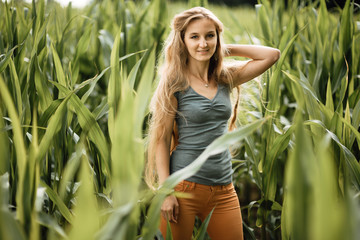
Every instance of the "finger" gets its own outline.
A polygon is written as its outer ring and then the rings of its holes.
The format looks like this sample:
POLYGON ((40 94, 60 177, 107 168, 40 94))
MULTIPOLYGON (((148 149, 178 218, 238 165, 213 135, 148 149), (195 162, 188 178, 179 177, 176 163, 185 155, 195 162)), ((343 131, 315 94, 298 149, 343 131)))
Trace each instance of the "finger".
POLYGON ((168 221, 172 223, 176 222, 176 220, 174 218, 173 214, 173 210, 169 210, 167 213, 168 221))
POLYGON ((179 213, 179 205, 175 205, 174 210, 174 217, 176 221, 177 221, 179 213))
POLYGON ((166 221, 169 221, 169 210, 161 210, 161 214, 166 221))
POLYGON ((170 222, 172 222, 172 212, 170 209, 167 213, 167 220, 170 222))
POLYGON ((175 215, 175 210, 174 208, 171 212, 171 222, 177 223, 177 219, 175 215))

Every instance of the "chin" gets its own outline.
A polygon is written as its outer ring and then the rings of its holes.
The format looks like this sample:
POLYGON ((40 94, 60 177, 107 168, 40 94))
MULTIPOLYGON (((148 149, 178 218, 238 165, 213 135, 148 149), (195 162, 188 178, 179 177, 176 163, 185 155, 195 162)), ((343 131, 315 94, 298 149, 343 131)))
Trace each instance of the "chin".
POLYGON ((197 58, 198 61, 202 61, 202 62, 206 61, 210 61, 211 57, 212 56, 207 56, 205 57, 206 56, 197 58))

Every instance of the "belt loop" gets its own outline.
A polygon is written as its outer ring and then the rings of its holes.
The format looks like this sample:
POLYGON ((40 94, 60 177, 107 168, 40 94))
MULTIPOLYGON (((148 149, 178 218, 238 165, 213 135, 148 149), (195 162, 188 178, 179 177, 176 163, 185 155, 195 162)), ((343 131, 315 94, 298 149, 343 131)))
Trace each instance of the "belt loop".
POLYGON ((196 183, 194 182, 190 182, 190 190, 194 190, 196 186, 196 183))

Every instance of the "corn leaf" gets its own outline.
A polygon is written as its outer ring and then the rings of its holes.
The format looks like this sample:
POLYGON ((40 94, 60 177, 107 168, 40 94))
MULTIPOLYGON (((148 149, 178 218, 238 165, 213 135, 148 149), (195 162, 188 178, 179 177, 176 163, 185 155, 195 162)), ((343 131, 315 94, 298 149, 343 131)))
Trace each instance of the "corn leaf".
POLYGON ((0 57, 2 58, 0 62, 0 73, 2 73, 5 69, 9 63, 11 59, 11 57, 14 51, 18 46, 16 46, 14 47, 5 54, 7 55, 1 54, 0 57))
POLYGON ((296 142, 295 148, 288 160, 288 163, 286 171, 285 181, 286 191, 284 195, 285 200, 282 215, 282 228, 283 238, 287 239, 290 238, 295 240, 299 239, 309 239, 309 230, 307 227, 307 223, 310 219, 309 204, 311 200, 311 191, 312 177, 314 173, 315 156, 311 144, 310 138, 306 133, 304 124, 299 110, 296 115, 295 144, 296 142))
MULTIPOLYGON (((99 229, 100 223, 99 214, 97 210, 98 208, 94 193, 93 176, 90 171, 89 162, 87 158, 86 154, 82 154, 81 160, 80 175, 80 186, 77 192, 77 198, 76 205, 74 211, 74 218, 72 223, 72 227, 73 227, 69 233, 69 239, 90 239, 94 238, 95 234, 99 229)), ((79 147, 83 149, 77 152, 83 153, 86 151, 80 142, 79 147)))
MULTIPOLYGON (((109 158, 109 152, 107 142, 104 135, 94 117, 85 105, 81 101, 77 95, 72 94, 69 100, 69 102, 74 109, 76 109, 76 114, 78 118, 79 123, 84 132, 88 133, 89 139, 95 144, 99 151, 103 163, 105 168, 104 170, 107 175, 110 171, 108 162, 109 158)), ((56 82, 51 81, 59 90, 61 92, 65 95, 71 94, 69 90, 63 86, 56 82)))
POLYGON ((116 36, 111 54, 111 72, 108 87, 108 97, 109 114, 108 121, 109 135, 111 140, 113 140, 113 135, 114 123, 116 115, 116 112, 118 108, 117 106, 120 96, 120 84, 119 75, 120 71, 118 59, 119 59, 120 37, 120 31, 116 36))
POLYGON ((266 158, 263 174, 264 172, 263 182, 264 198, 267 200, 275 201, 275 196, 278 183, 277 179, 276 170, 278 168, 277 161, 278 155, 282 153, 288 146, 291 136, 295 130, 293 125, 282 135, 277 136, 274 141, 271 147, 270 151, 268 155, 266 155, 267 159, 266 158))
POLYGON ((206 231, 212 215, 215 208, 213 208, 199 228, 196 237, 195 235, 195 239, 199 239, 198 240, 206 238, 205 237, 206 231))
POLYGON ((24 142, 20 121, 18 116, 11 96, 4 82, 2 77, 0 75, 0 95, 5 106, 12 121, 12 128, 14 137, 14 144, 15 146, 17 163, 19 178, 18 182, 19 184, 17 191, 16 200, 19 205, 18 206, 17 215, 23 225, 25 221, 25 215, 24 210, 21 203, 23 199, 23 183, 25 175, 25 171, 27 159, 27 153, 24 142))
POLYGON ((51 49, 53 57, 55 67, 56 71, 57 81, 62 85, 67 87, 68 85, 65 76, 62 66, 61 62, 57 53, 57 52, 52 44, 51 45, 51 49))
POLYGON ((57 207, 59 211, 66 220, 70 223, 74 222, 73 221, 73 217, 71 213, 67 207, 56 192, 49 186, 43 181, 40 181, 40 185, 46 189, 46 192, 49 197, 54 203, 57 207))
POLYGON ((135 126, 142 126, 142 123, 145 116, 145 112, 149 102, 152 86, 154 76, 155 60, 155 47, 151 52, 148 59, 145 67, 143 71, 139 86, 138 86, 137 90, 137 94, 135 102, 135 106, 137 110, 137 115, 135 121, 135 126))
POLYGON ((335 143, 339 146, 342 151, 343 155, 345 159, 346 165, 351 176, 351 181, 353 185, 357 190, 358 191, 360 191, 360 166, 355 157, 348 148, 342 144, 336 134, 335 134, 326 128, 323 124, 323 123, 317 120, 309 120, 304 123, 307 124, 312 125, 316 125, 322 127, 330 136, 335 143))
POLYGON ((36 159, 39 163, 42 159, 46 154, 50 146, 55 135, 60 129, 64 120, 65 113, 67 109, 67 103, 73 94, 71 92, 63 101, 59 106, 56 111, 51 117, 49 120, 48 126, 46 131, 43 137, 40 142, 39 149, 36 159))

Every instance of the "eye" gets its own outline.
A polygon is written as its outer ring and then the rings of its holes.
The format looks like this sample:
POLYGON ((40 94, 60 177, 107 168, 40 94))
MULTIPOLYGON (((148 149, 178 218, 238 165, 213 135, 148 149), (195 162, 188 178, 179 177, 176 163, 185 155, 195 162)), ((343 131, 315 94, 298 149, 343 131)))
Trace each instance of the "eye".
POLYGON ((189 38, 193 39, 197 39, 199 37, 195 35, 194 35, 189 38))
POLYGON ((215 36, 215 34, 211 33, 206 36, 209 38, 214 38, 215 36))

